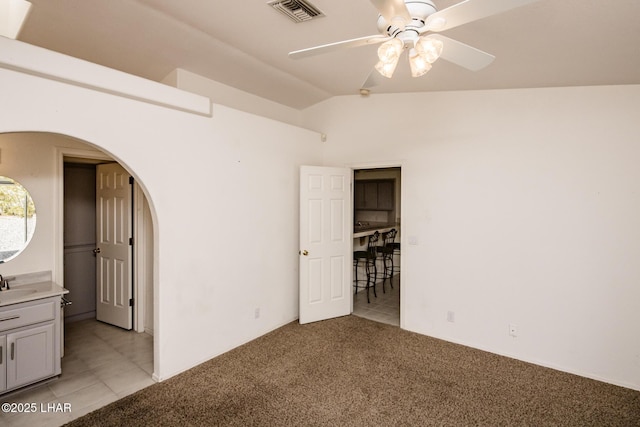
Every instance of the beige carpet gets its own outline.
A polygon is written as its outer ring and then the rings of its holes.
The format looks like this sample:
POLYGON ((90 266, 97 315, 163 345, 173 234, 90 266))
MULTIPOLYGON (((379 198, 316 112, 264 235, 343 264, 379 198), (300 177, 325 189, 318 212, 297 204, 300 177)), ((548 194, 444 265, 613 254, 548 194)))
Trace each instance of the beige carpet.
POLYGON ((575 376, 401 330, 395 327, 352 316, 306 325, 292 323, 164 382, 149 387, 71 422, 68 426, 215 426, 219 425, 250 426, 540 426, 640 426, 640 392, 575 376))

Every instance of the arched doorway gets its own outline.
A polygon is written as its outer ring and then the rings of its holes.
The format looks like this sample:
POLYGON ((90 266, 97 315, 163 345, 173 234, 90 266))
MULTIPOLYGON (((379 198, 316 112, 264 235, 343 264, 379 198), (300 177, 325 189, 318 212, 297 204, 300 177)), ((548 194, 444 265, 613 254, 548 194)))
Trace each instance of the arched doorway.
MULTIPOLYGON (((69 392, 69 399, 80 390, 64 389, 80 378, 95 380, 94 388, 107 387, 116 396, 135 391, 135 387, 149 385, 155 372, 153 352, 153 292, 154 286, 153 267, 153 236, 154 224, 152 208, 148 202, 143 188, 139 184, 134 191, 134 240, 137 244, 133 247, 134 273, 134 331, 128 332, 96 324, 93 318, 83 328, 67 334, 65 346, 69 350, 63 359, 63 371, 59 380, 43 386, 51 389, 54 394, 69 392), (151 337, 139 340, 130 337, 151 337), (122 333, 130 335, 122 339, 122 333)), ((53 280, 65 286, 65 271, 72 267, 65 260, 65 163, 92 165, 104 162, 118 161, 90 143, 60 134, 41 132, 0 133, 0 172, 20 178, 34 195, 39 215, 40 223, 32 242, 23 254, 3 266, 3 271, 12 274, 19 274, 47 270, 51 272, 53 280)), ((76 296, 83 292, 81 288, 75 290, 76 296)), ((68 298, 73 302, 74 296, 72 291, 68 298)), ((86 320, 81 318, 68 320, 86 320)))

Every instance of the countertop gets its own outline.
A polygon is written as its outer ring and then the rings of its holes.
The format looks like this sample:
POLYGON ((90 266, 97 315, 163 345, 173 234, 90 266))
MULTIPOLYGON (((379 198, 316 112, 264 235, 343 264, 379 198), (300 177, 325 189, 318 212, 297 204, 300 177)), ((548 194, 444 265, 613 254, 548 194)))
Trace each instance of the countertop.
POLYGON ((372 224, 358 227, 354 227, 354 231, 353 238, 359 238, 371 235, 376 231, 380 233, 384 233, 389 231, 394 228, 398 230, 400 228, 395 224, 372 224))
POLYGON ((0 291, 0 307, 21 303, 34 300, 67 294, 69 291, 56 283, 51 281, 44 281, 35 283, 16 285, 9 285, 11 286, 10 290, 0 291))

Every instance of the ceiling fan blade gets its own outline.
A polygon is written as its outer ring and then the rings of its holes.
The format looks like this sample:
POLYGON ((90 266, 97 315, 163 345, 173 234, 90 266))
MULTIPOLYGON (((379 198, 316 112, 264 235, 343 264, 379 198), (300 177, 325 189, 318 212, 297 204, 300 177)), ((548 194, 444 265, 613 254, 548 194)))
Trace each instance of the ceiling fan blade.
POLYGON ((350 48, 381 43, 390 39, 390 37, 386 37, 379 35, 374 35, 327 44, 290 52, 289 57, 293 59, 298 59, 331 52, 345 48, 350 48))
POLYGON ((388 24, 401 20, 403 28, 405 23, 411 22, 412 19, 406 5, 404 0, 371 0, 371 2, 378 11, 380 15, 382 15, 388 24))
POLYGON ((501 13, 540 0, 466 0, 459 3, 434 13, 428 17, 420 32, 433 31, 443 31, 477 20, 493 15, 501 13))
POLYGON ((465 44, 441 35, 439 34, 431 34, 425 37, 435 39, 442 41, 443 45, 443 49, 440 58, 448 61, 472 71, 477 71, 484 68, 493 62, 495 56, 465 44))

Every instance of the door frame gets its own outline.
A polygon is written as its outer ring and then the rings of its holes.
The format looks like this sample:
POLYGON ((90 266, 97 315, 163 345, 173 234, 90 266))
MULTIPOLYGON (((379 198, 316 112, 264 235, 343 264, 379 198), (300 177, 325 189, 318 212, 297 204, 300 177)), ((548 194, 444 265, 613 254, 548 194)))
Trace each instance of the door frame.
MULTIPOLYGON (((405 200, 405 188, 403 174, 405 160, 396 160, 394 161, 366 162, 347 163, 346 166, 351 168, 353 171, 352 184, 352 188, 355 188, 355 171, 365 169, 400 168, 401 172, 400 189, 400 225, 405 224, 404 214, 405 210, 404 206, 405 200)), ((405 319, 404 310, 406 290, 409 285, 404 277, 400 291, 400 328, 405 330, 405 319)), ((402 256, 400 258, 400 271, 405 270, 405 263, 406 257, 402 256)), ((407 234, 406 231, 400 231, 401 247, 407 245, 402 243, 402 241, 407 234)), ((353 240, 353 230, 351 236, 353 240)))
MULTIPOLYGON (((55 252, 54 269, 52 273, 53 281, 64 287, 64 164, 66 156, 81 159, 108 161, 118 161, 110 156, 98 150, 72 148, 68 147, 55 147, 56 173, 53 187, 54 195, 54 236, 55 252)), ((144 318, 145 314, 145 284, 148 279, 144 268, 137 268, 141 261, 147 259, 146 255, 151 249, 142 244, 135 244, 132 259, 135 274, 134 279, 133 296, 135 303, 133 321, 133 330, 137 332, 145 332, 144 318)), ((134 231, 134 242, 143 243, 144 239, 139 239, 137 233, 144 229, 143 216, 136 213, 138 208, 134 207, 133 223, 134 231)), ((134 196, 134 204, 142 200, 143 194, 139 185, 134 184, 133 192, 134 196)), ((156 330, 155 326, 149 329, 156 330)))

